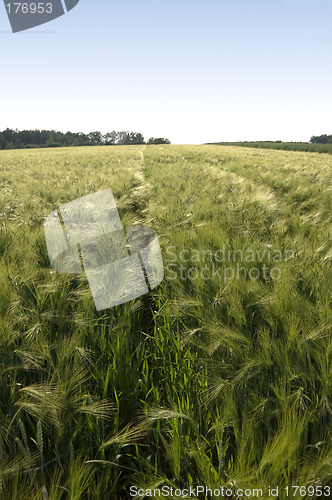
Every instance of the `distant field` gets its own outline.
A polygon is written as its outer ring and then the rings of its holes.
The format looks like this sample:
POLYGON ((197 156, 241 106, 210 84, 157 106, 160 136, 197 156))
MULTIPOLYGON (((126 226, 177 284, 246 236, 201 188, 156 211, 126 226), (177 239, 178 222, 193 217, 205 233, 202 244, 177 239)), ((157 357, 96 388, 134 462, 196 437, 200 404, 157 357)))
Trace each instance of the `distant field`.
POLYGON ((265 149, 282 150, 295 151, 308 152, 325 153, 332 154, 332 144, 307 143, 305 142, 268 142, 247 142, 229 143, 225 142, 217 143, 215 144, 221 145, 234 146, 265 149))
MULTIPOLYGON (((129 500, 130 485, 146 489, 167 487, 181 489, 203 485, 214 490, 227 486, 232 492, 232 499, 253 497, 239 493, 241 489, 262 489, 264 498, 268 498, 268 487, 279 487, 278 499, 288 498, 285 488, 289 487, 293 498, 329 498, 332 485, 332 414, 331 213, 332 157, 321 154, 218 146, 172 146, 166 145, 0 151, 0 499, 62 500, 99 499, 129 500), (140 223, 154 228, 158 233, 165 266, 165 281, 149 295, 98 314, 95 309, 85 276, 58 275, 50 267, 43 232, 44 218, 62 204, 105 188, 112 188, 124 226, 140 223), (306 489, 291 490, 292 484, 306 489)), ((197 498, 224 498, 202 493, 197 498)), ((146 494, 135 498, 161 498, 146 494)))

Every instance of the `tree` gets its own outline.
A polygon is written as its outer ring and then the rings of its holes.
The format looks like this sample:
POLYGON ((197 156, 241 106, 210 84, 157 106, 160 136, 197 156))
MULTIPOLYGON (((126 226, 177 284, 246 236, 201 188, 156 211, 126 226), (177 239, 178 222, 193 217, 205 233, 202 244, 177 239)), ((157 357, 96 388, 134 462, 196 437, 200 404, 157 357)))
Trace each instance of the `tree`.
POLYGON ((156 138, 152 137, 148 140, 147 144, 171 144, 171 142, 166 138, 156 138))
POLYGON ((128 137, 129 133, 124 131, 120 132, 118 132, 117 140, 117 144, 120 145, 125 145, 129 143, 129 141, 128 137))
POLYGON ((0 133, 0 149, 4 149, 6 145, 6 141, 2 133, 0 133))
POLYGON ((17 131, 7 128, 6 130, 2 131, 2 134, 6 142, 7 143, 12 142, 10 143, 14 144, 16 137, 17 131))
POLYGON ((131 132, 127 138, 128 144, 145 144, 144 138, 142 134, 140 133, 131 132))
POLYGON ((329 136, 325 134, 324 135, 318 136, 312 136, 310 140, 311 143, 315 143, 324 144, 330 143, 331 138, 332 140, 332 135, 329 136))
POLYGON ((88 138, 91 143, 96 144, 102 144, 102 136, 101 132, 97 131, 96 131, 88 134, 88 138))
POLYGON ((111 131, 113 132, 107 132, 104 136, 104 143, 108 145, 115 145, 117 141, 118 133, 115 131, 111 131))

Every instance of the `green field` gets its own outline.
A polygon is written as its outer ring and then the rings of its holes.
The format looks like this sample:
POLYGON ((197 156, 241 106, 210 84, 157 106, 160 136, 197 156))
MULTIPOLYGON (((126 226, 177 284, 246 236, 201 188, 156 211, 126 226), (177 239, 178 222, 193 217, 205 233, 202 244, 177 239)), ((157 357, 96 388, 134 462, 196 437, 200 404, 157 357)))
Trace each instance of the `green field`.
MULTIPOLYGON (((165 487, 182 489, 202 485, 214 489, 228 486, 233 494, 227 498, 253 498, 248 494, 240 496, 238 489, 262 489, 262 498, 269 498, 268 487, 279 487, 278 499, 287 498, 286 486, 295 498, 330 498, 328 488, 332 486, 331 202, 332 156, 322 154, 216 146, 172 146, 166 145, 0 151, 0 343, 0 498, 7 500, 61 500, 100 499, 129 500, 131 485, 145 490, 165 487), (50 268, 42 225, 46 216, 60 205, 105 188, 112 188, 123 225, 144 224, 157 230, 164 260, 165 279, 152 293, 112 309, 96 312, 85 275, 58 274, 50 268)), ((161 498, 148 492, 135 498, 161 498)), ((224 498, 203 493, 198 498, 224 498)))
POLYGON ((246 147, 253 148, 265 149, 293 151, 308 152, 325 153, 332 154, 332 143, 320 144, 322 143, 296 142, 284 142, 280 141, 276 142, 270 141, 253 141, 249 142, 233 142, 229 143, 225 142, 217 143, 216 144, 222 145, 246 147))

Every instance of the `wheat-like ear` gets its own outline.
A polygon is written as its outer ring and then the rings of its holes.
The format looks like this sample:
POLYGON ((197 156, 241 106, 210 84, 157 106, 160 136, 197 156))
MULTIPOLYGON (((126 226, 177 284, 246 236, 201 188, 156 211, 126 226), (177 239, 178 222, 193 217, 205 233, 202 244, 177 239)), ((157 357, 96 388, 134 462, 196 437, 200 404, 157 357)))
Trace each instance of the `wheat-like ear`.
POLYGON ((117 412, 116 405, 112 403, 108 400, 102 400, 88 401, 92 398, 86 398, 82 405, 79 406, 76 410, 77 413, 85 414, 96 417, 101 419, 108 420, 112 418, 115 414, 117 412))
POLYGON ((15 404, 34 417, 45 425, 52 424, 57 426, 61 426, 61 417, 64 407, 64 400, 63 393, 53 384, 39 383, 20 389, 21 397, 15 404))
POLYGON ((38 420, 37 425, 37 443, 38 449, 40 453, 41 461, 41 465, 43 462, 43 436, 42 425, 40 420, 38 420))
POLYGON ((21 433, 24 443, 25 447, 28 448, 28 444, 26 432, 24 426, 24 425, 21 419, 20 418, 18 422, 20 429, 21 433))
POLYGON ((142 421, 146 423, 152 423, 156 421, 172 419, 184 419, 192 421, 192 418, 186 414, 181 412, 161 407, 152 407, 144 411, 144 416, 141 417, 142 421))
POLYGON ((137 425, 128 425, 121 431, 115 434, 103 444, 99 449, 102 450, 110 447, 114 445, 118 448, 120 448, 138 443, 146 436, 146 431, 143 425, 139 424, 137 425))

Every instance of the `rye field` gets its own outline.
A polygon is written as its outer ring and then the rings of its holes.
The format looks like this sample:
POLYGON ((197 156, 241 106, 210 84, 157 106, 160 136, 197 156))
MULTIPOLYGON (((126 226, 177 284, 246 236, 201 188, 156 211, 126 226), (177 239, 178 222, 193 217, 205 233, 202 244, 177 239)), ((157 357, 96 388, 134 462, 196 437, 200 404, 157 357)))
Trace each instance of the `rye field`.
POLYGON ((331 214, 332 156, 323 154, 216 146, 166 146, 127 146, 0 151, 0 498, 6 500, 127 500, 131 498, 159 498, 158 489, 170 492, 167 498, 193 498, 182 490, 202 486, 213 490, 198 493, 197 498, 330 498, 332 494, 332 411, 331 214), (165 269, 164 281, 151 293, 111 309, 96 312, 85 275, 59 274, 51 269, 42 225, 47 215, 66 202, 111 187, 124 226, 142 224, 157 230, 165 269), (278 488, 277 496, 269 494, 269 488, 278 488), (218 495, 223 486, 229 494, 218 495))

